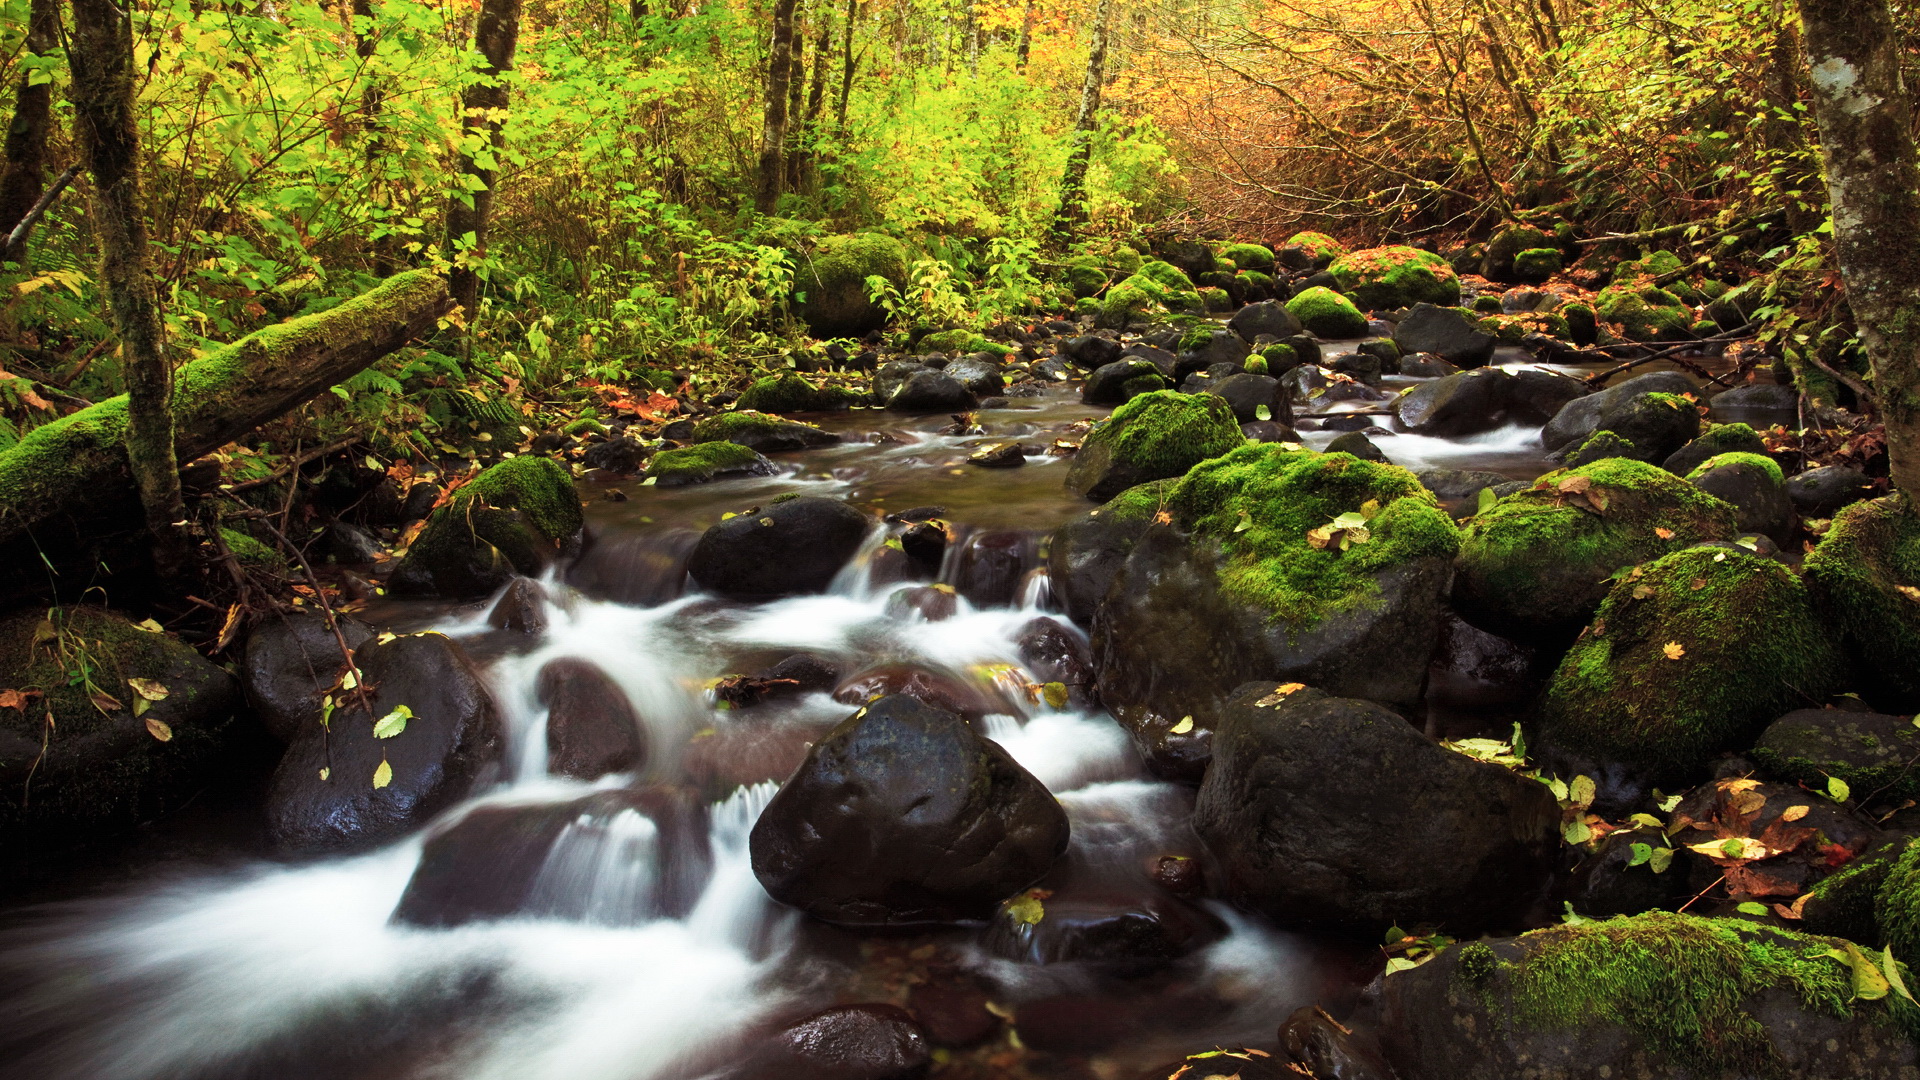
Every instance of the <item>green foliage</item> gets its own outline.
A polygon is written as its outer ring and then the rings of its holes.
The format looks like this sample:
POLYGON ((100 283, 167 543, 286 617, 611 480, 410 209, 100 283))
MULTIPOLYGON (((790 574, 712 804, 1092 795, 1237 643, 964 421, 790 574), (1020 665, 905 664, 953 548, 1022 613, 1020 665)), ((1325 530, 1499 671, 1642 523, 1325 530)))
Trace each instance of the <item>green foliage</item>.
POLYGON ((1180 476, 1199 462, 1225 454, 1246 441, 1226 399, 1210 394, 1189 395, 1157 388, 1165 384, 1153 375, 1154 385, 1115 409, 1110 418, 1089 434, 1081 452, 1105 449, 1113 462, 1145 480, 1180 476))

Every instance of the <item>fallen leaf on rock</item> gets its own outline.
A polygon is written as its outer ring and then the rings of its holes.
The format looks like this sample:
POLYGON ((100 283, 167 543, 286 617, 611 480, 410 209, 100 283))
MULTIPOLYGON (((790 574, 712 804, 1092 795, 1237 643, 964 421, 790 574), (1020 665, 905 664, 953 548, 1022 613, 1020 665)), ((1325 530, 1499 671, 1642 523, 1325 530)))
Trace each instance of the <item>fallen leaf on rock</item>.
POLYGON ((1169 729, 1169 734, 1185 734, 1191 732, 1194 728, 1193 716, 1189 715, 1183 718, 1169 729))
POLYGON ((1671 539, 1676 535, 1673 530, 1663 527, 1655 527, 1654 532, 1657 537, 1664 540, 1671 539))
POLYGON ((1663 647, 1663 652, 1668 659, 1676 660, 1682 658, 1685 654, 1685 650, 1684 646, 1677 642, 1668 642, 1663 647))
POLYGON ((1807 816, 1811 809, 1808 805, 1796 805, 1788 808, 1781 813, 1780 820, 1789 822, 1797 821, 1807 816))
POLYGON ((169 725, 153 717, 147 717, 144 721, 145 729, 156 741, 167 742, 173 738, 173 732, 169 725))
POLYGON ((1276 689, 1256 702, 1257 707, 1270 707, 1277 704, 1292 694, 1304 688, 1305 684, 1296 682, 1280 684, 1276 689))

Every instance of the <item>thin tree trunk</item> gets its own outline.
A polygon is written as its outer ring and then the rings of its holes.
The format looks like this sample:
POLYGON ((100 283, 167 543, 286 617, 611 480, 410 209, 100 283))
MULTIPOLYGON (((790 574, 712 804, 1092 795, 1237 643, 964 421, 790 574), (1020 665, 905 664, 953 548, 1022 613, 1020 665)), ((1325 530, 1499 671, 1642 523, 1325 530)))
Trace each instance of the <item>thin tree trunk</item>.
POLYGON ((757 200, 757 207, 763 213, 772 213, 784 188, 786 142, 788 133, 790 86, 792 75, 795 0, 775 0, 769 54, 757 200))
POLYGON ((148 238, 141 199, 139 138, 134 112, 134 66, 131 18, 108 0, 73 0, 73 30, 68 47, 76 136, 88 164, 95 190, 95 226, 102 252, 102 278, 122 348, 124 379, 128 394, 125 448, 152 541, 155 570, 163 579, 178 576, 187 566, 190 548, 174 442, 172 364, 164 349, 162 322, 148 256, 148 238))
POLYGON ((1899 36, 1884 0, 1801 0, 1800 6, 1815 109, 1823 144, 1836 250, 1849 304, 1872 366, 1889 454, 1891 483, 1911 499, 1920 498, 1920 244, 1920 166, 1916 160, 1912 110, 1900 73, 1899 36))
POLYGON ((456 173, 464 182, 466 190, 450 199, 446 219, 446 254, 455 262, 449 278, 451 294, 471 318, 477 303, 480 280, 472 264, 484 256, 496 171, 493 159, 503 145, 503 125, 499 118, 509 106, 510 93, 503 75, 512 70, 522 9, 521 0, 482 0, 472 45, 481 57, 476 79, 462 94, 462 133, 470 151, 459 154, 456 173))
MULTIPOLYGON (((381 119, 385 100, 384 85, 378 77, 366 73, 367 80, 362 92, 360 128, 366 139, 363 160, 369 178, 376 178, 387 150, 381 119)), ((356 56, 368 66, 376 52, 377 42, 370 25, 374 15, 371 0, 354 0, 351 7, 356 56)), ((395 237, 389 233, 373 239, 369 255, 374 272, 383 277, 398 269, 394 255, 395 237)), ((384 188, 373 196, 389 206, 384 188)))
POLYGON ((857 64, 853 44, 854 29, 861 10, 859 0, 848 0, 843 38, 842 69, 836 111, 836 130, 839 138, 844 140, 847 134, 847 117, 851 87, 853 83, 857 64))
MULTIPOLYGON (((0 177, 0 229, 9 233, 26 218, 43 193, 48 135, 52 124, 51 105, 53 85, 50 78, 35 85, 27 72, 22 74, 17 86, 15 112, 5 140, 5 165, 0 177)), ((59 0, 31 0, 25 51, 40 58, 59 49, 60 13, 59 0)), ((24 263, 26 234, 0 247, 0 261, 24 263)))
POLYGON ((1765 83, 1767 98, 1761 134, 1763 143, 1772 158, 1771 169, 1773 182, 1785 206, 1789 228, 1795 235, 1811 232, 1820 225, 1823 215, 1813 196, 1814 178, 1804 166, 1806 145, 1800 122, 1793 118, 1791 111, 1800 98, 1802 91, 1800 45, 1797 23, 1789 14, 1784 0, 1776 0, 1773 13, 1774 33, 1768 52, 1765 83), (1798 197, 1788 194, 1796 189, 1802 192, 1798 197))
POLYGON ((1033 29, 1036 15, 1035 0, 1027 0, 1024 9, 1023 18, 1016 49, 1016 71, 1024 74, 1029 61, 1033 29))
POLYGON ((1083 199, 1085 178, 1090 162, 1093 133, 1097 128, 1104 68, 1109 36, 1108 21, 1110 0, 1100 0, 1096 12, 1094 33, 1079 110, 1072 135, 1072 145, 1061 184, 1061 201, 1054 220, 1054 233, 1062 236, 1071 235, 1074 226, 1084 219, 1083 199))
POLYGON ((804 111, 798 133, 792 140, 793 146, 788 166, 788 189, 795 192, 807 191, 816 151, 818 124, 824 101, 832 41, 831 27, 823 12, 822 24, 814 47, 812 72, 809 82, 804 111))

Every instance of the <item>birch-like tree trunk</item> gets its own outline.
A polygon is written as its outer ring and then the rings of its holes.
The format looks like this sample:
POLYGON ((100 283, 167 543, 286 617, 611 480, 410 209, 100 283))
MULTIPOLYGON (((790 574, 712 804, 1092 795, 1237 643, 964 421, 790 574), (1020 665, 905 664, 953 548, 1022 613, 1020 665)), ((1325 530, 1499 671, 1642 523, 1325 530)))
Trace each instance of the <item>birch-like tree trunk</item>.
POLYGON ((762 213, 772 213, 784 188, 793 60, 794 20, 796 0, 775 0, 769 53, 762 138, 759 167, 757 206, 762 213))
POLYGON ((95 229, 101 248, 101 278, 120 340, 128 399, 125 448, 153 545, 155 571, 165 579, 184 572, 191 552, 174 443, 173 368, 164 346, 162 321, 148 255, 148 236, 141 197, 139 136, 136 123, 132 18, 110 0, 73 0, 73 27, 68 47, 75 134, 93 180, 95 229))
POLYGON ((1893 485, 1911 498, 1920 498, 1920 164, 1916 163, 1912 110, 1900 73, 1900 42, 1885 0, 1801 0, 1803 40, 1825 161, 1835 245, 1849 304, 1872 366, 1874 388, 1885 429, 1893 485))
POLYGON ((1085 209, 1083 202, 1085 178, 1089 166, 1093 134, 1097 128, 1109 34, 1108 23, 1110 0, 1099 0, 1095 18, 1094 34, 1079 108, 1072 136, 1072 145, 1061 185, 1061 199, 1054 223, 1054 233, 1063 236, 1070 235, 1076 225, 1084 219, 1085 209))
POLYGON ((462 131, 466 149, 459 157, 455 171, 465 190, 450 198, 446 218, 446 254, 455 261, 448 278, 452 295, 471 318, 478 299, 479 278, 471 262, 484 255, 497 170, 496 156, 504 144, 503 117, 511 98, 504 75, 512 70, 522 10, 522 0, 482 0, 472 46, 480 57, 475 79, 462 94, 462 131))

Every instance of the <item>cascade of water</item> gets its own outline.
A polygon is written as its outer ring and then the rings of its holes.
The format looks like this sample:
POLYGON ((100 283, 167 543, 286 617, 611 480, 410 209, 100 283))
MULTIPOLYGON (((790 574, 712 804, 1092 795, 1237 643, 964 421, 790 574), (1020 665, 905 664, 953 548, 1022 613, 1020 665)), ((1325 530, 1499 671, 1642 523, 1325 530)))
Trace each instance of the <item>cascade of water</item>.
POLYGON ((534 884, 528 906, 532 910, 548 917, 569 918, 607 925, 630 925, 646 920, 655 905, 654 891, 660 879, 661 836, 653 820, 629 807, 604 818, 583 814, 567 825, 554 842, 534 884))

